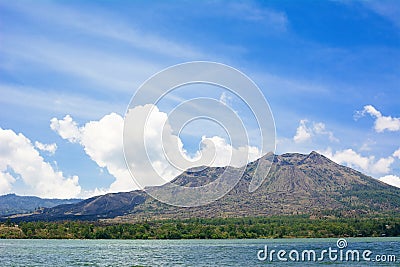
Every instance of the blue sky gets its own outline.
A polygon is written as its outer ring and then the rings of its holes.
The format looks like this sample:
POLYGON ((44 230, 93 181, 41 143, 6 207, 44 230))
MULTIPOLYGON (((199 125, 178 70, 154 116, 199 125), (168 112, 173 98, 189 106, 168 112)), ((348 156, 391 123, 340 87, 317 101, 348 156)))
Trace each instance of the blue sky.
MULTIPOLYGON (((111 144, 106 141, 118 139, 118 127, 134 92, 150 76, 163 69, 172 65, 195 60, 215 61, 230 65, 245 73, 259 86, 269 103, 275 119, 277 138, 276 153, 318 151, 339 163, 349 166, 392 184, 400 186, 400 107, 400 2, 394 1, 161 1, 0 1, 0 192, 53 197, 68 197, 85 196, 112 191, 126 191, 131 188, 119 155, 112 157, 120 148, 118 140, 111 144)), ((197 137, 183 136, 184 147, 193 155, 204 132, 197 137)), ((211 90, 216 98, 222 94, 211 90)))

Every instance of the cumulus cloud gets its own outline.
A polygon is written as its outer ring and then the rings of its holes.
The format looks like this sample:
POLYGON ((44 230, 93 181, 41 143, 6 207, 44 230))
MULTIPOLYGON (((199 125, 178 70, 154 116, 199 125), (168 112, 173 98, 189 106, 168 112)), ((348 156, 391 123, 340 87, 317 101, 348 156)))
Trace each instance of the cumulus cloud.
POLYGON ((209 137, 203 136, 200 142, 198 151, 194 153, 194 156, 190 156, 184 148, 183 143, 179 136, 175 135, 168 121, 168 115, 160 111, 156 106, 148 104, 149 105, 139 106, 129 110, 125 119, 128 123, 126 134, 129 133, 129 139, 126 139, 125 149, 130 167, 134 170, 133 174, 140 185, 159 185, 171 180, 185 170, 192 167, 204 165, 209 166, 224 166, 229 165, 239 167, 259 157, 261 153, 256 147, 246 146, 235 148, 226 142, 226 140, 218 136, 209 137), (138 125, 145 125, 145 127, 138 127, 138 125), (152 166, 148 165, 150 160, 152 166))
POLYGON ((201 153, 208 153, 205 151, 210 150, 208 144, 213 144, 215 151, 216 156, 214 161, 209 166, 217 167, 226 166, 228 165, 236 167, 240 167, 246 164, 250 161, 253 161, 261 157, 261 152, 257 147, 251 146, 245 146, 236 148, 232 147, 232 145, 227 143, 225 139, 218 136, 215 136, 208 138, 203 135, 201 143, 205 145, 197 154, 194 158, 195 161, 201 153), (242 154, 247 154, 249 158, 244 158, 240 156, 242 154), (248 161, 242 161, 246 159, 248 161))
POLYGON ((293 138, 296 143, 304 142, 310 139, 311 139, 312 133, 312 129, 308 128, 306 124, 307 122, 307 120, 300 120, 300 123, 296 131, 296 135, 293 138))
POLYGON ((7 193, 11 193, 13 184, 16 180, 11 174, 6 171, 2 170, 4 171, 0 171, 0 194, 2 195, 7 193))
POLYGON ((52 117, 50 126, 52 130, 57 132, 62 138, 74 143, 78 142, 80 139, 82 134, 77 124, 72 118, 70 115, 66 115, 62 120, 59 120, 55 118, 53 118, 52 117))
POLYGON ((400 178, 399 176, 391 175, 388 175, 384 176, 378 179, 381 181, 387 184, 400 188, 400 178))
POLYGON ((111 185, 109 189, 110 192, 128 191, 134 189, 134 184, 126 167, 123 154, 122 134, 123 128, 123 118, 114 112, 105 116, 98 121, 92 121, 88 122, 83 126, 79 127, 69 114, 60 120, 56 118, 51 119, 50 127, 64 139, 72 143, 78 143, 83 147, 85 152, 92 160, 96 162, 99 167, 106 168, 110 174, 114 176, 116 179, 111 185))
POLYGON ((339 164, 344 164, 349 167, 357 169, 364 172, 368 174, 385 174, 390 172, 390 165, 394 162, 394 158, 390 156, 386 158, 381 158, 376 160, 374 156, 368 156, 370 157, 363 156, 351 149, 347 149, 339 151, 333 153, 331 149, 320 152, 335 162, 339 164))
POLYGON ((50 153, 51 155, 55 155, 54 154, 57 149, 57 145, 55 143, 49 144, 44 144, 38 141, 35 141, 35 147, 41 151, 44 151, 50 153))
POLYGON ((296 131, 296 133, 293 139, 296 143, 300 143, 305 142, 309 140, 314 136, 319 135, 326 135, 328 136, 330 141, 335 142, 339 141, 338 140, 333 134, 331 131, 327 131, 326 128, 325 124, 321 122, 315 122, 309 123, 308 120, 303 119, 299 121, 299 125, 296 131))
POLYGON ((371 173, 382 173, 384 174, 390 172, 390 167, 394 161, 395 160, 391 157, 386 157, 388 158, 381 158, 371 165, 370 169, 371 171, 371 173))
POLYGON ((78 176, 64 177, 63 173, 59 171, 55 171, 49 163, 45 162, 33 145, 32 142, 21 133, 17 134, 13 131, 0 128, 0 191, 3 193, 10 192, 17 178, 22 179, 23 183, 29 188, 31 193, 40 197, 68 198, 75 197, 80 193, 81 189, 79 182, 78 176))
POLYGON ((370 105, 366 105, 362 111, 357 111, 355 115, 355 119, 357 119, 366 115, 367 114, 375 118, 374 127, 375 131, 379 133, 386 131, 384 130, 391 131, 400 131, 400 118, 394 118, 390 116, 385 116, 381 114, 381 112, 377 110, 374 106, 370 105))
POLYGON ((101 167, 106 168, 111 175, 115 177, 115 181, 110 185, 109 192, 126 191, 152 185, 161 185, 160 179, 154 175, 154 171, 163 178, 162 184, 174 178, 184 170, 190 167, 203 165, 214 166, 225 166, 229 164, 235 166, 245 165, 247 161, 242 161, 243 157, 235 156, 248 151, 248 161, 256 160, 261 153, 257 147, 247 146, 234 148, 222 138, 217 136, 209 137, 202 136, 200 148, 192 157, 187 153, 179 136, 174 135, 168 122, 167 113, 161 112, 156 106, 150 105, 138 106, 129 110, 126 120, 133 120, 129 125, 129 138, 126 138, 125 150, 129 155, 129 164, 139 185, 135 184, 126 166, 123 151, 123 133, 124 121, 123 117, 115 113, 108 114, 98 121, 91 121, 80 127, 69 115, 60 120, 55 118, 51 119, 51 128, 55 131, 64 139, 72 143, 79 143, 84 149, 87 155, 101 167), (143 142, 145 143, 146 149, 142 151, 143 142), (230 161, 231 157, 237 160, 230 161))

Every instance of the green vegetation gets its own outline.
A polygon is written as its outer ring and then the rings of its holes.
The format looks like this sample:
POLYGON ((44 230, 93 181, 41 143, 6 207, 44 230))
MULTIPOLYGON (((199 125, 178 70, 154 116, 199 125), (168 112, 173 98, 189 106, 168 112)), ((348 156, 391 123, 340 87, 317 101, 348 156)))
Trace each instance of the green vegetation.
POLYGON ((308 216, 277 216, 275 217, 229 218, 174 220, 147 221, 128 224, 106 224, 98 222, 67 221, 61 222, 23 222, 18 225, 10 225, 9 221, 0 226, 0 238, 26 238, 39 239, 43 238, 62 239, 66 238, 81 239, 215 239, 238 238, 281 238, 304 237, 325 237, 390 236, 400 236, 400 217, 390 217, 374 218, 370 217, 360 218, 324 218, 312 219, 308 216))

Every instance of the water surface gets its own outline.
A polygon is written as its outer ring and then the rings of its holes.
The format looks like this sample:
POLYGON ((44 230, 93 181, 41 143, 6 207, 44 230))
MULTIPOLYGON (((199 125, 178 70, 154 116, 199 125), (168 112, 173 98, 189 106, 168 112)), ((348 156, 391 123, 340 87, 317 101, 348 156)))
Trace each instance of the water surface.
POLYGON ((347 246, 341 250, 371 251, 370 259, 374 260, 376 255, 396 255, 396 262, 367 262, 362 260, 358 261, 331 260, 326 256, 323 261, 307 261, 293 262, 288 257, 288 253, 293 250, 301 252, 305 250, 315 250, 318 254, 324 249, 337 249, 337 239, 268 239, 246 240, 4 240, 0 240, 0 260, 1 266, 208 266, 296 266, 337 265, 350 266, 398 266, 400 262, 400 238, 347 238, 347 246), (284 262, 278 260, 273 253, 273 262, 268 259, 260 261, 257 256, 258 251, 265 249, 266 245, 268 249, 268 253, 272 250, 285 250, 288 261, 284 262))

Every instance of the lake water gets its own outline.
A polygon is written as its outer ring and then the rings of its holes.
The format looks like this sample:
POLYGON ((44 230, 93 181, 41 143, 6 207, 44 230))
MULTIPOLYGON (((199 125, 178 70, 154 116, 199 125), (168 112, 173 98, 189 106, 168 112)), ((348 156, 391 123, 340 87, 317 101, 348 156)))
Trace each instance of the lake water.
POLYGON ((0 240, 0 266, 6 266, 208 266, 288 266, 342 265, 347 266, 400 266, 400 238, 349 238, 338 245, 337 239, 275 239, 239 240, 4 240, 0 240), (357 250, 360 256, 360 260, 352 259, 349 252, 347 262, 345 255, 350 250, 357 250), (280 254, 282 261, 277 258, 278 250, 285 251, 280 254), (272 249, 276 251, 272 255, 272 262, 269 257, 272 249), (312 256, 312 249, 316 254, 315 262, 312 256), (366 253, 366 257, 367 261, 362 258, 362 253, 366 253), (328 251, 322 257, 320 253, 324 250, 328 251), (394 260, 392 255, 396 256, 396 262, 390 262, 394 260), (330 247, 332 255, 328 254, 330 247), (267 250, 267 256, 265 259, 265 250, 267 250), (304 260, 301 259, 304 252, 304 260), (342 260, 339 259, 342 252, 342 260), (309 253, 311 258, 307 259, 309 253), (378 264, 377 260, 382 260, 378 264), (286 257, 287 261, 283 261, 286 257))

